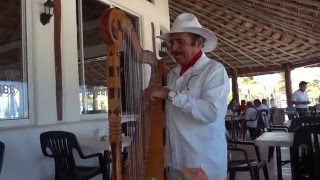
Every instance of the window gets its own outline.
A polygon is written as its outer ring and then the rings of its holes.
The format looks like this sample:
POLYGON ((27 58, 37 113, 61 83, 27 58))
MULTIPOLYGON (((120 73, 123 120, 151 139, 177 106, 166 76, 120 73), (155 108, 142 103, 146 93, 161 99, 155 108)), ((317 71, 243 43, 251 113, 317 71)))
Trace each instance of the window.
POLYGON ((12 0, 8 1, 0 1, 0 72, 0 120, 19 119, 24 119, 29 118, 28 95, 27 57, 26 50, 25 17, 25 0, 12 0))
POLYGON ((80 90, 79 94, 80 104, 80 113, 85 114, 106 113, 108 106, 107 88, 105 78, 105 71, 104 69, 106 61, 105 45, 102 37, 100 31, 100 17, 103 11, 110 6, 94 0, 78 0, 77 6, 78 26, 78 36, 79 78, 80 90))
MULTIPOLYGON (((105 45, 100 30, 100 19, 102 12, 106 10, 109 6, 100 2, 97 0, 78 0, 77 6, 78 26, 78 52, 79 58, 78 62, 79 68, 79 80, 80 88, 79 86, 80 112, 82 114, 91 114, 106 113, 108 109, 108 102, 105 66, 107 59, 105 45)), ((134 16, 128 14, 136 29, 139 20, 134 16)), ((125 98, 122 98, 122 103, 126 102, 125 98)), ((126 58, 123 54, 121 57, 126 58)), ((123 78, 126 75, 122 75, 123 78)), ((125 84, 121 85, 125 87, 125 84)))

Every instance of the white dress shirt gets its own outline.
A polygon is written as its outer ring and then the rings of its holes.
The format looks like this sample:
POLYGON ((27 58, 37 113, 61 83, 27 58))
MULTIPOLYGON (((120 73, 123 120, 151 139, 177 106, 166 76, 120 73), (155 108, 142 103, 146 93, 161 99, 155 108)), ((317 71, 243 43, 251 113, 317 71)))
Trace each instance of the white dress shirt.
MULTIPOLYGON (((292 95, 291 100, 294 101, 298 102, 309 101, 308 95, 306 91, 296 90, 298 91, 295 91, 292 95)), ((300 105, 295 105, 296 108, 308 108, 308 104, 298 104, 300 105)))
POLYGON ((252 128, 256 128, 257 126, 258 118, 257 114, 259 109, 260 110, 265 109, 269 111, 269 108, 263 104, 262 104, 257 108, 255 108, 251 107, 247 108, 245 115, 245 120, 247 120, 246 126, 252 128))
POLYGON ((168 165, 178 169, 185 167, 190 168, 197 168, 201 167, 209 178, 209 180, 225 180, 227 177, 227 147, 225 135, 225 118, 228 104, 227 99, 230 90, 229 79, 225 69, 223 65, 209 58, 203 53, 201 57, 194 66, 189 69, 181 76, 179 74, 182 66, 178 66, 169 72, 167 80, 169 88, 178 92, 178 94, 172 102, 166 101, 167 143, 167 159, 168 165))

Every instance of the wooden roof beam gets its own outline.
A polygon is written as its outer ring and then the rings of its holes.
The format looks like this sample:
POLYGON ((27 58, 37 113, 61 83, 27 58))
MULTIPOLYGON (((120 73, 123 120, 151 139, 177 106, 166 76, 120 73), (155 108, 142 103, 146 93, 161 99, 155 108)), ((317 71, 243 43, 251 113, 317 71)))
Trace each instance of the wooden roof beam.
POLYGON ((296 68, 308 66, 316 64, 320 64, 320 57, 318 56, 319 57, 313 60, 307 61, 306 61, 299 63, 294 64, 293 63, 292 68, 296 68))
MULTIPOLYGON (((268 74, 270 73, 283 71, 285 70, 285 66, 289 65, 287 64, 282 65, 284 66, 269 66, 266 68, 257 67, 253 68, 243 68, 237 71, 238 76, 245 76, 249 74, 256 74, 254 75, 263 74, 268 74)), ((295 64, 289 64, 292 69, 308 66, 318 64, 320 64, 320 58, 309 61, 295 64)))
POLYGON ((247 68, 244 68, 237 71, 237 73, 238 77, 243 76, 241 77, 246 76, 249 74, 253 75, 253 74, 255 75, 270 74, 275 72, 284 71, 284 67, 282 66, 277 66, 273 65, 275 66, 262 67, 264 68, 260 67, 250 68, 251 69, 247 68))

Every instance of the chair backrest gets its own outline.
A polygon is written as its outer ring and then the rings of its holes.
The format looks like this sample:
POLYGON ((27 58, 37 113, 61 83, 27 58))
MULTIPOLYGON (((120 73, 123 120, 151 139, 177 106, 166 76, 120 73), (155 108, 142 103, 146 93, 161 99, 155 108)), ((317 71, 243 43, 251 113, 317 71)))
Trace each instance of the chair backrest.
POLYGON ((0 141, 0 172, 1 174, 4 159, 5 148, 5 144, 4 143, 0 141))
POLYGON ((122 125, 122 133, 126 136, 132 136, 134 133, 137 122, 138 121, 128 121, 124 122, 120 125, 122 125))
POLYGON ((288 106, 285 110, 285 111, 287 115, 289 120, 291 120, 295 118, 298 118, 299 116, 299 114, 297 112, 295 107, 293 106, 288 106))
POLYGON ((320 117, 313 117, 310 116, 306 117, 301 117, 292 119, 291 124, 289 128, 289 130, 290 132, 294 132, 298 127, 308 125, 313 125, 320 124, 320 117))
POLYGON ((271 127, 270 124, 270 120, 268 116, 265 112, 262 112, 261 114, 263 123, 264 123, 265 128, 269 129, 271 127))
POLYGON ((49 132, 44 132, 40 134, 40 138, 41 148, 44 155, 49 157, 53 157, 55 162, 55 165, 56 179, 77 179, 80 177, 77 177, 79 173, 78 172, 74 158, 73 153, 73 149, 77 149, 78 153, 82 155, 82 152, 77 140, 76 136, 72 133, 63 131, 47 131, 49 132))
POLYGON ((291 154, 292 172, 294 172, 293 179, 300 179, 302 175, 311 176, 310 180, 311 179, 320 179, 320 170, 319 172, 320 166, 320 125, 312 125, 302 126, 297 128, 294 133, 294 137, 292 149, 291 154))
POLYGON ((274 124, 273 119, 274 112, 274 108, 273 108, 271 109, 270 110, 270 116, 269 114, 270 119, 270 123, 273 124, 274 124))
POLYGON ((269 122, 268 111, 267 109, 262 109, 260 110, 256 110, 258 111, 257 114, 257 129, 265 130, 263 129, 266 127, 265 124, 263 114, 267 115, 268 120, 269 122))
POLYGON ((318 115, 320 112, 320 104, 316 104, 318 105, 315 105, 315 115, 318 115))

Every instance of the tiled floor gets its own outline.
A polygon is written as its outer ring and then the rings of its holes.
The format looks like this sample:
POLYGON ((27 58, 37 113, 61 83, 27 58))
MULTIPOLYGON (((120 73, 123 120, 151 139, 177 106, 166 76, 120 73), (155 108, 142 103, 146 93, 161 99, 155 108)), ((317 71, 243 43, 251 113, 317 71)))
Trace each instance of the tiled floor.
MULTIPOLYGON (((275 151, 274 154, 274 159, 267 163, 268 169, 269 180, 277 180, 277 172, 275 151)), ((287 165, 282 166, 282 174, 283 180, 291 180, 291 167, 290 163, 286 164, 287 165)), ((237 172, 235 180, 250 180, 250 177, 248 172, 237 172)), ((290 156, 289 148, 282 148, 281 151, 282 156, 282 160, 288 160, 290 156)), ((261 158, 267 160, 268 148, 260 148, 261 158)), ((249 148, 250 149, 246 148, 250 157, 255 157, 254 150, 249 148)), ((263 173, 262 169, 260 172, 260 179, 263 180, 265 179, 263 173)), ((237 154, 233 154, 232 157, 233 158, 240 158, 238 157, 242 155, 237 154)))

